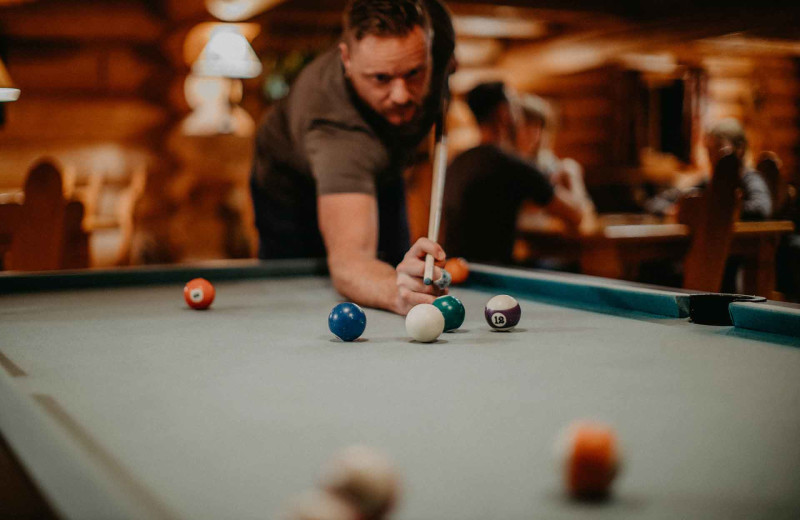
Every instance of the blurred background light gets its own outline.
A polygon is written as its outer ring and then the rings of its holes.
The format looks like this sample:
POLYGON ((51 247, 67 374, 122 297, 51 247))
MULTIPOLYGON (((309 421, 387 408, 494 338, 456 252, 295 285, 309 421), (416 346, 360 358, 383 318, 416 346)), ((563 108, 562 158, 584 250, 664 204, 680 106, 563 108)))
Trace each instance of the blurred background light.
POLYGON ((0 61, 0 102, 7 102, 16 101, 19 97, 20 93, 20 89, 16 88, 13 83, 9 74, 8 73, 6 68, 2 61, 0 61))
POLYGON ((236 78, 255 78, 263 71, 260 61, 246 38, 235 24, 219 24, 211 30, 210 36, 198 59, 192 66, 192 72, 197 75, 236 78))

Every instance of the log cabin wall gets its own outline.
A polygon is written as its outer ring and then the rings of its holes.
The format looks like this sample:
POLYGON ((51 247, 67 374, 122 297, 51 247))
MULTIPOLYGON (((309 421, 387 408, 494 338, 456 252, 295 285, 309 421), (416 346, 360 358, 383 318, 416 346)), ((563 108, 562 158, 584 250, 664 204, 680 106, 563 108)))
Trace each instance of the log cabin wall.
POLYGON ((0 19, 0 39, 10 73, 24 93, 19 102, 7 104, 5 125, 0 129, 3 151, 0 161, 3 184, 19 185, 31 161, 43 153, 61 155, 91 146, 127 147, 146 143, 168 121, 169 113, 162 100, 164 93, 160 86, 170 73, 160 55, 157 42, 165 28, 163 22, 143 7, 132 2, 106 5, 50 2, 25 4, 3 9, 0 19))
POLYGON ((774 151, 783 161, 783 174, 792 182, 799 183, 798 163, 800 148, 800 123, 798 107, 800 107, 800 72, 796 59, 768 55, 756 56, 709 56, 702 61, 708 73, 708 96, 707 107, 709 118, 713 120, 722 117, 736 117, 745 123, 752 152, 754 156, 763 151, 774 151))
MULTIPOLYGON (((246 180, 252 145, 251 139, 223 136, 217 140, 187 139, 178 130, 181 121, 190 111, 182 88, 189 69, 183 57, 183 41, 193 25, 212 19, 201 0, 181 2, 117 1, 103 2, 50 0, 0 6, 0 49, 10 74, 23 93, 18 101, 4 105, 4 123, 0 128, 0 192, 20 190, 29 167, 40 157, 50 156, 62 164, 67 194, 83 200, 87 208, 84 225, 91 233, 92 264, 96 266, 132 263, 181 261, 196 258, 217 258, 227 256, 225 242, 231 237, 225 224, 232 206, 242 222, 247 218, 246 180)), ((236 256, 250 255, 252 235, 245 233, 236 247, 236 256)))
POLYGON ((522 91, 534 93, 548 100, 554 108, 555 116, 552 146, 558 157, 571 157, 580 163, 586 171, 586 180, 589 185, 604 184, 616 180, 605 175, 614 166, 624 166, 623 159, 615 155, 616 140, 620 137, 617 109, 618 87, 622 72, 612 67, 603 67, 599 69, 561 76, 544 77, 517 87, 522 91))
MULTIPOLYGON (((184 94, 184 81, 189 71, 183 48, 187 35, 198 23, 213 21, 203 0, 138 0, 132 1, 0 0, 0 54, 23 93, 19 101, 5 105, 5 124, 0 127, 0 191, 18 188, 34 159, 51 154, 67 165, 77 190, 85 193, 99 190, 91 178, 102 176, 102 192, 88 216, 99 252, 96 263, 155 262, 251 254, 254 239, 246 184, 253 138, 230 135, 202 138, 183 135, 179 126, 191 111, 184 94), (241 235, 234 246, 224 244, 232 229, 241 235), (134 219, 123 234, 119 213, 134 219), (145 170, 146 186, 134 181, 145 170), (105 228, 109 247, 101 247, 105 228), (144 193, 133 205, 136 188, 144 193)), ((643 72, 621 57, 632 54, 671 55, 680 78, 689 72, 697 76, 697 115, 704 121, 728 115, 743 118, 755 153, 769 148, 782 157, 785 177, 800 183, 798 108, 800 100, 799 48, 794 39, 741 41, 715 37, 741 28, 727 21, 698 25, 627 18, 622 4, 591 2, 574 10, 529 8, 525 2, 507 2, 511 7, 468 1, 447 3, 455 15, 460 48, 478 47, 477 58, 463 59, 453 85, 456 100, 450 115, 453 150, 474 144, 475 132, 459 96, 478 80, 502 78, 523 91, 536 93, 554 103, 558 116, 557 155, 576 159, 584 166, 588 187, 601 199, 598 208, 605 211, 634 210, 634 198, 620 195, 643 182, 672 183, 674 170, 702 166, 682 164, 660 154, 641 155, 648 129, 639 112, 643 72), (496 21, 487 35, 475 20, 496 21)), ((266 94, 276 62, 301 62, 337 41, 343 0, 286 0, 248 19, 262 28, 252 44, 265 66, 263 77, 244 81, 243 109, 257 123, 269 107, 266 94)), ((409 211, 414 236, 426 232, 430 165, 423 162, 409 172, 409 211)))
POLYGON ((107 243, 97 251, 100 263, 116 261, 117 243, 115 206, 118 193, 124 190, 136 170, 149 167, 158 155, 158 143, 173 116, 165 98, 172 73, 157 43, 168 27, 165 20, 141 2, 33 2, 5 8, 0 13, 0 35, 9 72, 22 91, 21 100, 5 105, 5 123, 0 129, 0 184, 5 191, 22 186, 27 171, 33 162, 44 155, 56 158, 65 169, 67 187, 75 187, 79 192, 101 179, 105 189, 94 191, 87 216, 94 238, 107 243))
MULTIPOLYGON (((572 157, 584 166, 587 185, 597 199, 598 209, 606 212, 637 211, 641 184, 686 186, 709 168, 702 146, 702 133, 708 125, 724 117, 735 117, 743 122, 748 136, 752 162, 763 151, 775 151, 783 163, 782 173, 787 181, 796 185, 800 182, 800 70, 796 56, 797 48, 777 53, 774 47, 744 43, 730 50, 724 38, 705 41, 652 46, 644 39, 629 45, 626 53, 646 51, 637 57, 668 57, 675 69, 664 77, 653 79, 652 73, 632 67, 623 55, 614 55, 588 69, 564 74, 540 74, 534 67, 521 74, 503 67, 501 57, 488 66, 484 62, 474 70, 462 66, 458 74, 486 79, 503 79, 520 91, 534 93, 546 99, 555 108, 556 129, 553 147, 558 157, 572 157), (664 114, 655 115, 647 97, 672 80, 683 82, 687 90, 681 131, 687 133, 687 157, 680 157, 650 148, 654 139, 646 135, 664 114)), ((537 48, 530 48, 530 55, 534 61, 537 48)), ((474 80, 461 85, 464 91, 474 80)))
MULTIPOLYGON (((637 102, 624 84, 631 73, 613 65, 594 70, 558 77, 545 77, 520 85, 521 90, 536 93, 551 102, 556 108, 558 122, 554 150, 561 157, 572 157, 584 166, 588 186, 602 193, 604 187, 620 184, 634 186, 646 182, 669 184, 676 182, 675 176, 666 176, 658 171, 652 171, 625 150, 631 148, 631 131, 623 116, 627 106, 637 102)), ((700 92, 699 107, 702 124, 693 131, 699 134, 703 126, 725 117, 735 117, 745 124, 753 159, 762 151, 774 151, 783 161, 783 174, 789 182, 800 184, 799 158, 800 152, 800 71, 796 58, 770 55, 725 56, 712 54, 704 56, 691 55, 686 60, 703 76, 704 84, 700 92)), ((708 168, 706 163, 695 157, 695 164, 674 164, 676 171, 708 168)), ((629 200, 624 207, 604 207, 608 211, 631 209, 629 200)))

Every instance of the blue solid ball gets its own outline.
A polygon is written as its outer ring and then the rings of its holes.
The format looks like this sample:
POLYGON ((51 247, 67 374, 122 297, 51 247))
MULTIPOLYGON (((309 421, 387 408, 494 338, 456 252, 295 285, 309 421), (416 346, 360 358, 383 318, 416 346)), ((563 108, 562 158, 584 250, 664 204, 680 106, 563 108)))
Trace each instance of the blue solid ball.
POLYGON ((328 321, 330 331, 341 340, 346 342, 353 341, 362 335, 366 327, 366 316, 362 308, 356 304, 347 302, 336 305, 332 310, 329 316, 328 321))

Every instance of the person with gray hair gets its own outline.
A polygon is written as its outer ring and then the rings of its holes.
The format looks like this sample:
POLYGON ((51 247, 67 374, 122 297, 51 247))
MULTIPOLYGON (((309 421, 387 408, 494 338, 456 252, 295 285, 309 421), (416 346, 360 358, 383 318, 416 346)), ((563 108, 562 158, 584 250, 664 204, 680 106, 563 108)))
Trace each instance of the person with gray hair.
POLYGON ((551 184, 563 186, 585 207, 587 212, 594 213, 594 207, 585 185, 582 167, 578 162, 570 158, 560 159, 553 151, 548 141, 553 135, 555 123, 555 117, 552 108, 549 103, 542 98, 533 94, 525 94, 518 97, 520 113, 516 135, 516 146, 521 155, 531 161, 533 165, 550 179, 551 184))
MULTIPOLYGON (((740 184, 742 195, 739 219, 755 221, 768 219, 772 214, 772 198, 768 187, 762 176, 750 166, 748 144, 744 127, 736 118, 724 118, 713 123, 707 130, 705 136, 705 144, 712 172, 714 167, 723 156, 733 153, 738 157, 742 165, 740 176, 740 184)), ((670 188, 646 201, 643 208, 650 213, 661 215, 674 214, 676 202, 687 193, 676 188, 670 188)), ((711 173, 709 172, 706 178, 689 191, 704 190, 708 185, 711 173)))
MULTIPOLYGON (((749 165, 749 152, 745 130, 741 123, 733 118, 726 118, 715 122, 707 129, 704 140, 712 171, 721 158, 732 153, 736 155, 742 166, 740 172, 740 188, 742 196, 739 218, 743 220, 764 220, 772 216, 772 198, 768 187, 762 176, 749 165)), ((677 202, 688 193, 706 190, 712 173, 708 173, 705 179, 689 190, 670 188, 647 200, 643 206, 647 212, 658 215, 674 215, 677 210, 677 202)), ((682 266, 671 261, 654 261, 640 265, 639 281, 667 285, 680 285, 682 266)), ((722 285, 722 292, 737 292, 736 279, 741 260, 736 258, 730 258, 727 263, 722 285)))

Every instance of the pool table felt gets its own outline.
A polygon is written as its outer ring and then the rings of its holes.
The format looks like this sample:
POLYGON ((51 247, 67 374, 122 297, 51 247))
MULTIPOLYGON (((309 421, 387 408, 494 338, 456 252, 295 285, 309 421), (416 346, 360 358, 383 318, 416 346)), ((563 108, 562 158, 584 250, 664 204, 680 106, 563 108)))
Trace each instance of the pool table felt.
MULTIPOLYGON (((492 332, 483 320, 483 306, 493 293, 477 289, 453 288, 468 310, 462 330, 444 334, 436 344, 416 344, 406 337, 402 317, 369 309, 362 342, 340 343, 327 330, 327 314, 338 300, 326 277, 243 281, 216 282, 217 298, 210 311, 192 311, 183 303, 181 284, 4 296, 0 302, 1 353, 7 360, 1 377, 21 395, 34 396, 29 406, 43 409, 56 433, 77 442, 77 451, 122 494, 145 504, 155 518, 273 518, 295 494, 313 486, 321 465, 340 447, 361 442, 383 449, 395 459, 406 483, 398 519, 572 518, 582 516, 649 518, 796 518, 800 512, 800 412, 800 350, 735 334, 732 329, 695 325, 686 320, 617 311, 606 313, 559 306, 521 297, 522 321, 514 332, 492 332), (623 451, 623 468, 613 499, 599 507, 566 502, 552 448, 558 432, 575 419, 605 419, 617 428, 623 451), (9 365, 23 373, 9 378, 9 365)), ((13 444, 13 427, 0 423, 13 444)))

